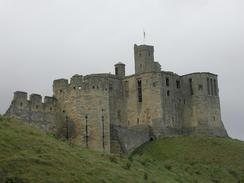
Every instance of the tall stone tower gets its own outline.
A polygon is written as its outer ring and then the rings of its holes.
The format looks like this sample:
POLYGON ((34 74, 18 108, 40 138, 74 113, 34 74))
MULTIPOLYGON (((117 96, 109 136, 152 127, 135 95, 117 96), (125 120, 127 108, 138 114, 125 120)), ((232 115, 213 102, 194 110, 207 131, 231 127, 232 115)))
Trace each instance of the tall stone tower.
POLYGON ((161 67, 159 63, 154 61, 154 47, 149 45, 139 45, 139 46, 135 44, 134 46, 134 50, 135 68, 135 74, 145 73, 146 72, 152 72, 156 71, 160 72, 161 71, 161 67))

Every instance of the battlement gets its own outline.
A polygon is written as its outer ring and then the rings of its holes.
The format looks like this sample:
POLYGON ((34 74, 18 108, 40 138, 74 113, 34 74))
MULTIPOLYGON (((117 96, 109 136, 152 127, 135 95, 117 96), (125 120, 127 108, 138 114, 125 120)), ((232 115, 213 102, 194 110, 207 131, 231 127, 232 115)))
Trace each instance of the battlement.
POLYGON ((95 93, 93 92, 101 93, 105 94, 108 93, 113 86, 114 82, 112 81, 120 80, 120 77, 110 74, 93 74, 84 76, 76 74, 77 75, 72 76, 70 80, 66 79, 60 79, 54 80, 53 84, 53 88, 54 96, 58 98, 70 93, 85 92, 90 92, 95 93))
POLYGON ((138 52, 150 51, 152 54, 154 51, 154 47, 151 45, 138 45, 134 44, 134 51, 137 55, 138 52))
POLYGON ((217 75, 212 73, 206 72, 195 72, 197 73, 193 73, 181 76, 181 79, 185 86, 189 87, 187 88, 183 88, 183 91, 186 93, 187 90, 189 94, 193 96, 213 96, 217 97, 219 96, 218 81, 217 75))
POLYGON ((27 92, 20 91, 16 91, 15 93, 14 91, 14 97, 15 101, 17 99, 27 100, 27 96, 28 96, 27 92))
POLYGON ((13 107, 14 107, 18 109, 24 110, 39 111, 46 111, 45 109, 48 105, 48 108, 52 107, 53 110, 55 108, 55 104, 56 100, 54 97, 46 96, 44 98, 44 102, 42 102, 42 96, 38 94, 30 94, 29 97, 29 101, 28 98, 28 93, 26 92, 21 91, 18 91, 14 92, 14 97, 12 103, 13 107))

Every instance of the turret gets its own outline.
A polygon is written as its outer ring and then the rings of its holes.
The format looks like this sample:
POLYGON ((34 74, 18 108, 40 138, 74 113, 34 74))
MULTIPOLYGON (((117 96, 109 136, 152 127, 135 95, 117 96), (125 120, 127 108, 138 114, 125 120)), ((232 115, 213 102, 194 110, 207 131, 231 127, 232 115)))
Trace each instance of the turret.
POLYGON ((120 62, 116 64, 115 65, 115 75, 121 78, 124 78, 125 76, 125 64, 124 64, 120 62))

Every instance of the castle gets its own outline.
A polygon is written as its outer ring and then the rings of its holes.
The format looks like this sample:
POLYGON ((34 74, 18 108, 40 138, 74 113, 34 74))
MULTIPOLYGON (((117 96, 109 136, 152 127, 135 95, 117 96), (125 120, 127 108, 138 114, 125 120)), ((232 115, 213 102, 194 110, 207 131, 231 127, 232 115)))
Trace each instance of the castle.
POLYGON ((228 136, 221 119, 220 103, 217 76, 218 75, 206 72, 198 72, 180 76, 172 72, 161 71, 161 67, 159 63, 154 61, 154 47, 149 45, 134 45, 135 74, 128 76, 125 75, 125 66, 122 62, 115 65, 115 74, 93 74, 85 76, 79 75, 74 75, 70 80, 64 79, 53 80, 53 97, 44 97, 44 102, 42 102, 42 97, 37 94, 30 94, 29 100, 26 92, 16 91, 11 104, 5 115, 18 118, 29 123, 34 126, 56 134, 61 137, 66 138, 76 144, 92 149, 105 152, 118 153, 127 153, 144 143, 155 138, 188 135, 201 135, 226 137, 228 136))

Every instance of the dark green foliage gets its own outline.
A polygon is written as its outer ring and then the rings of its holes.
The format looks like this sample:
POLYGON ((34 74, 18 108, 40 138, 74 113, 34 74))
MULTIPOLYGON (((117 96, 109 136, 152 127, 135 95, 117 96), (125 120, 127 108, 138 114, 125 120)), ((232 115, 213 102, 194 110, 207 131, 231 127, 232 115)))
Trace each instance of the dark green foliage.
POLYGON ((129 162, 127 162, 125 166, 123 166, 124 169, 129 170, 131 166, 131 163, 129 162))
POLYGON ((148 175, 145 171, 144 176, 144 180, 148 180, 148 175))

